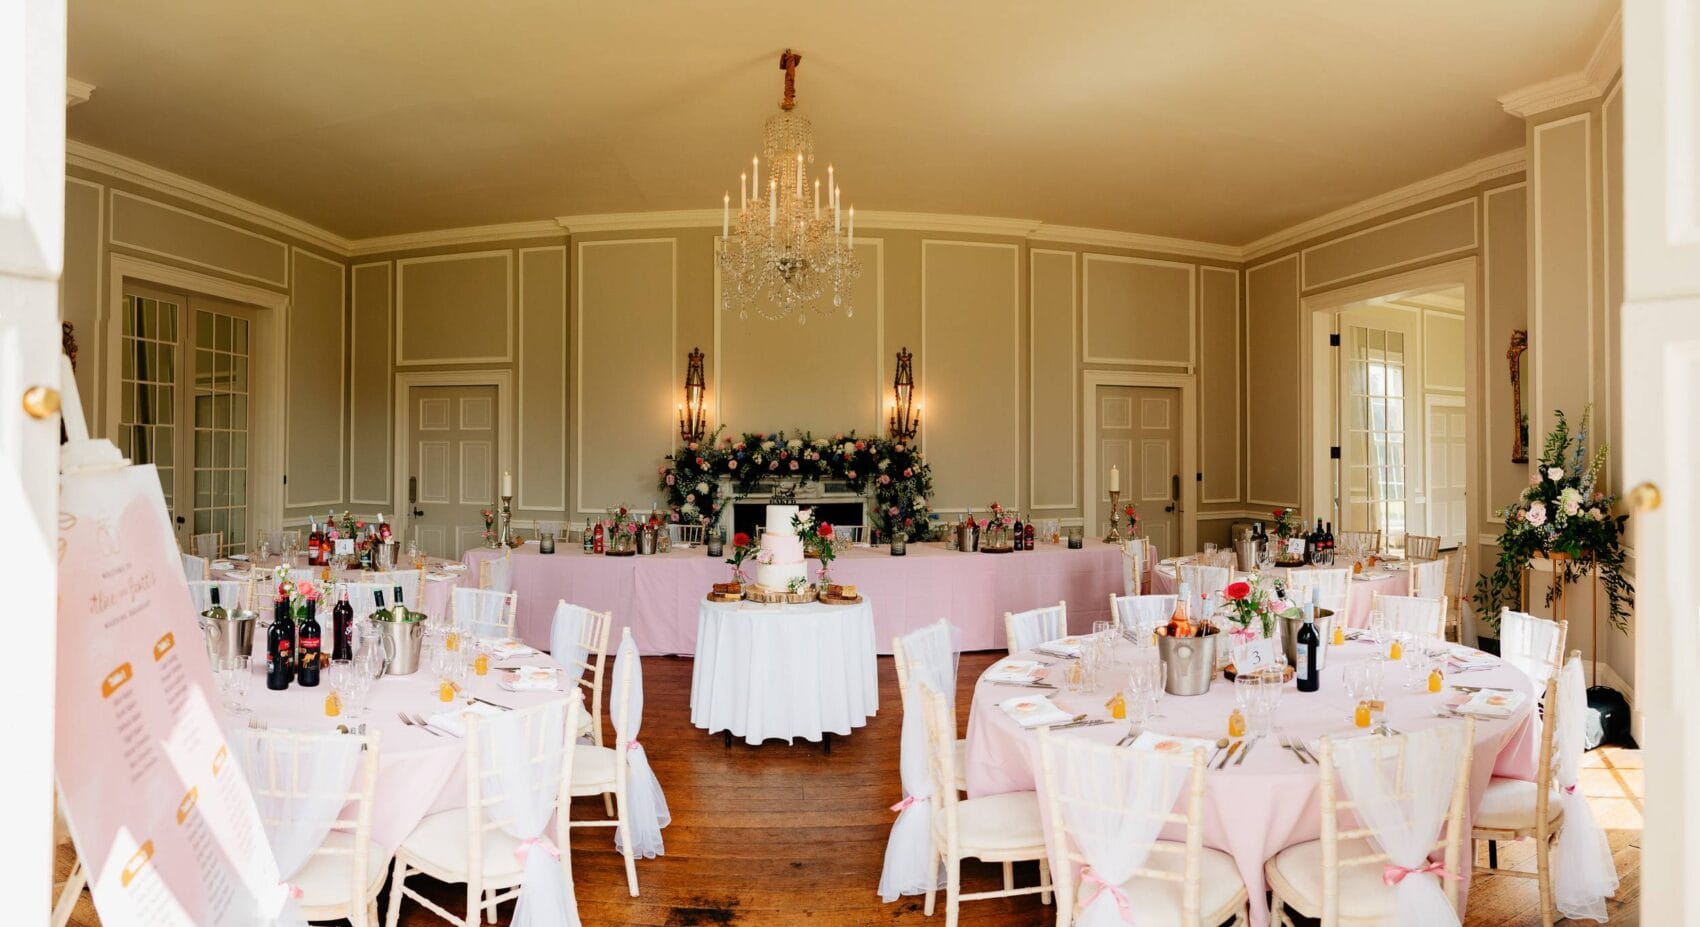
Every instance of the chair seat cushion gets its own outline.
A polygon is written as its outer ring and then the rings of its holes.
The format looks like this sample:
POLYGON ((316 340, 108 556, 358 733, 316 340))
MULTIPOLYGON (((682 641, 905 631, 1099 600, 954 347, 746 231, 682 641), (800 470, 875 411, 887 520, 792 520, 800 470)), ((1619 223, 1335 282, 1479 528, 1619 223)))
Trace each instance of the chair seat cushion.
POLYGON ((990 852, 1014 850, 1029 847, 1043 847, 1044 839, 1036 791, 1008 793, 961 801, 957 805, 959 840, 964 856, 979 856, 979 851, 990 852))
MULTIPOLYGON (((1183 882, 1136 876, 1121 885, 1141 925, 1182 924, 1183 882)), ((1245 897, 1243 880, 1231 856, 1219 850, 1203 848, 1201 854, 1200 914, 1206 916, 1217 913, 1245 897)), ((1183 852, 1184 844, 1160 840, 1156 846, 1166 849, 1151 852, 1143 868, 1179 875, 1184 875, 1185 858, 1183 852)), ((1082 885, 1079 892, 1081 898, 1094 897, 1095 886, 1082 885)))
MULTIPOLYGON (((363 907, 368 900, 375 897, 387 874, 388 860, 377 846, 368 844, 366 896, 351 904, 350 894, 352 889, 351 873, 352 857, 345 853, 335 854, 318 853, 289 881, 302 891, 298 903, 304 908, 341 907, 363 907)), ((346 850, 353 846, 353 835, 338 830, 327 835, 324 846, 346 850)))
MULTIPOLYGON (((466 809, 460 808, 428 815, 402 843, 399 852, 405 853, 411 865, 448 876, 450 881, 465 881, 470 871, 468 864, 468 818, 466 809)), ((483 874, 486 881, 518 878, 523 866, 514 854, 520 841, 499 829, 482 831, 483 874)))
MULTIPOLYGON (((1313 917, 1320 913, 1323 881, 1322 842, 1314 839, 1282 850, 1267 865, 1286 885, 1281 891, 1281 898, 1313 917)), ((1340 918, 1377 920, 1392 914, 1393 889, 1383 884, 1384 863, 1342 866, 1339 871, 1340 918)), ((1367 839, 1352 839, 1339 842, 1339 859, 1347 860, 1375 854, 1379 852, 1367 839)))
POLYGON ((572 764, 571 791, 573 795, 599 794, 605 791, 613 791, 615 784, 616 753, 612 748, 581 744, 574 748, 572 764))
MULTIPOLYGON (((1472 823, 1473 828, 1497 830, 1533 830, 1536 825, 1537 786, 1533 781, 1495 777, 1490 780, 1472 823)), ((1556 791, 1549 796, 1548 815, 1549 823, 1558 819, 1562 812, 1556 791)))

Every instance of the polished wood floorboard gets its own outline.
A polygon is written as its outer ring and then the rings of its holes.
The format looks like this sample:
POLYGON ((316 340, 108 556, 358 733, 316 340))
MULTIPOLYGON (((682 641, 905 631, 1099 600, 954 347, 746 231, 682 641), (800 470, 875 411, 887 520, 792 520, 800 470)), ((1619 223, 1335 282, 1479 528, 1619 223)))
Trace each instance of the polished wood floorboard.
MULTIPOLYGON (((898 801, 898 747, 901 716, 891 658, 880 659, 881 711, 867 726, 847 738, 835 738, 829 756, 817 744, 769 742, 758 748, 737 742, 730 748, 689 722, 690 659, 645 657, 646 713, 642 739, 668 799, 673 822, 664 832, 667 855, 638 863, 641 898, 628 897, 622 864, 608 829, 582 829, 573 834, 572 860, 581 917, 585 926, 650 925, 654 927, 820 925, 824 927, 943 924, 942 902, 933 919, 924 918, 919 896, 885 906, 876 896, 893 802, 898 801)), ((1609 904, 1612 924, 1638 923, 1641 768, 1635 751, 1603 750, 1591 753, 1583 786, 1612 841, 1622 882, 1618 900, 1609 904)), ((1479 878, 1470 896, 1467 925, 1539 925, 1535 882, 1505 877, 1479 878)), ((1035 896, 964 903, 963 927, 1037 927, 1054 923, 1055 913, 1035 896)), ((958 703, 959 726, 965 727, 973 680, 1000 654, 964 654, 958 703)), ((998 888, 1000 868, 969 862, 964 873, 965 891, 998 888)), ((457 912, 464 898, 459 889, 416 876, 438 902, 457 912)), ((1533 869, 1532 856, 1527 845, 1500 847, 1501 866, 1533 869)), ((417 905, 407 901, 400 922, 408 927, 442 923, 417 905)), ((574 818, 603 817, 601 802, 581 799, 574 803, 574 818)), ((85 894, 71 923, 88 926, 99 923, 85 894)), ((1017 866, 1018 884, 1033 885, 1036 867, 1017 866)), ((57 877, 63 878, 72 857, 64 846, 57 877)), ((512 904, 502 906, 502 924, 512 912, 512 904)))

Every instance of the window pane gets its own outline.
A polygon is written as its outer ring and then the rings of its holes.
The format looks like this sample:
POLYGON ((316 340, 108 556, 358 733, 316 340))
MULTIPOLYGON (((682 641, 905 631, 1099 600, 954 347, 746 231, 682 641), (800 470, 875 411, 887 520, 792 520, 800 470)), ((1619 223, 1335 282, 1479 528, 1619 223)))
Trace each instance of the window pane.
POLYGON ((244 356, 233 357, 232 390, 241 393, 245 393, 249 391, 248 378, 248 359, 244 356))
POLYGON ((122 324, 120 332, 124 335, 135 335, 134 321, 136 309, 135 305, 136 301, 135 297, 127 295, 123 297, 121 317, 122 324))
POLYGON ((212 513, 208 510, 198 509, 194 512, 193 521, 193 532, 197 534, 203 534, 212 531, 212 513))
POLYGON ((246 452, 246 433, 238 431, 231 434, 231 466, 237 468, 243 468, 247 467, 246 452))
POLYGON ((248 353, 248 322, 244 319, 234 319, 232 351, 243 354, 248 353))
POLYGON ((175 343, 177 339, 177 328, 176 324, 177 312, 177 306, 165 305, 162 309, 160 320, 160 330, 162 340, 175 343))
POLYGON ((248 402, 246 396, 237 396, 232 398, 231 428, 246 431, 247 425, 247 410, 248 402))
POLYGON ((230 473, 230 497, 233 505, 246 507, 247 501, 246 472, 241 470, 235 470, 230 473))
POLYGON ((212 314, 204 312, 196 312, 195 344, 200 348, 211 349, 214 343, 213 329, 214 321, 212 314))
POLYGON ((175 464, 174 430, 168 427, 157 427, 153 429, 155 434, 154 454, 156 463, 162 467, 169 467, 175 464))
POLYGON ((215 325, 214 347, 219 351, 228 352, 231 348, 231 325, 232 319, 228 316, 214 315, 215 325))
POLYGON ((213 397, 214 419, 214 426, 222 429, 230 427, 230 397, 226 395, 217 395, 213 397))

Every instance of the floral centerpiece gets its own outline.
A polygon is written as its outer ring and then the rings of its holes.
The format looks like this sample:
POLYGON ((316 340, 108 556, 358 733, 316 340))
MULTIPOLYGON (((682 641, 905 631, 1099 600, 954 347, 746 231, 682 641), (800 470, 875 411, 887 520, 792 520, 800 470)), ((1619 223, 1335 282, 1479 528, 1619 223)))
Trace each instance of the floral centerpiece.
POLYGON ((792 526, 808 554, 820 560, 820 583, 824 585, 831 582, 830 571, 832 562, 836 555, 832 541, 834 529, 830 523, 816 521, 810 512, 799 511, 792 519, 792 526))
POLYGON ((1005 552, 1013 550, 1013 518, 999 503, 994 501, 989 505, 987 518, 981 527, 979 549, 983 552, 1005 552))
POLYGON ((1533 558, 1553 560, 1557 581, 1547 590, 1546 603, 1554 603, 1561 583, 1572 583, 1596 569, 1608 601, 1609 620, 1618 629, 1626 632, 1634 595, 1633 585, 1624 574, 1625 558, 1622 542, 1628 515, 1611 513, 1618 498, 1603 494, 1596 485, 1609 448, 1603 443, 1590 459, 1586 451, 1591 407, 1586 411, 1574 436, 1563 411, 1555 411, 1556 424, 1546 440, 1538 463, 1518 501, 1495 512, 1506 524, 1498 542, 1499 552, 1493 571, 1478 580, 1473 598, 1484 620, 1497 629, 1501 607, 1520 605, 1524 569, 1533 558))
POLYGON ((1130 537, 1137 538, 1142 536, 1142 522, 1136 505, 1130 503, 1124 507, 1123 514, 1128 525, 1130 537))
POLYGON ((1272 510, 1272 515, 1274 522, 1272 531, 1277 538, 1284 539, 1296 537, 1303 532, 1297 516, 1297 510, 1292 507, 1282 507, 1272 510))
POLYGON ((638 529, 637 523, 633 520, 627 507, 622 505, 609 509, 603 524, 606 538, 605 551, 607 555, 616 556, 635 555, 638 529))
POLYGON ((484 525, 482 536, 487 547, 498 547, 497 540, 498 536, 495 527, 495 515, 493 510, 489 508, 481 509, 481 515, 484 525))
POLYGON ((731 555, 724 561, 732 567, 732 583, 740 585, 747 581, 743 570, 743 565, 745 561, 755 554, 756 546, 750 535, 744 532, 738 532, 733 535, 731 555))

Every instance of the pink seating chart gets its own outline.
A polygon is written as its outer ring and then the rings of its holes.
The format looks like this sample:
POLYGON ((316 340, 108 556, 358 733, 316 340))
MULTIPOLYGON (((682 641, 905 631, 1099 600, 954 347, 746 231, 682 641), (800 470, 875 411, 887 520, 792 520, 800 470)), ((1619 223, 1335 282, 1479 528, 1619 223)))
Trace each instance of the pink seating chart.
POLYGON ((284 892, 252 795, 216 718, 214 681, 170 530, 157 473, 151 465, 78 471, 62 477, 59 531, 60 597, 58 609, 56 761, 59 787, 78 855, 88 874, 96 907, 104 923, 132 925, 272 923, 284 892))

